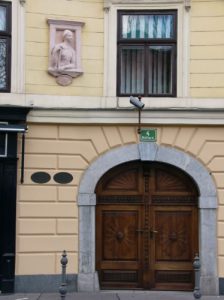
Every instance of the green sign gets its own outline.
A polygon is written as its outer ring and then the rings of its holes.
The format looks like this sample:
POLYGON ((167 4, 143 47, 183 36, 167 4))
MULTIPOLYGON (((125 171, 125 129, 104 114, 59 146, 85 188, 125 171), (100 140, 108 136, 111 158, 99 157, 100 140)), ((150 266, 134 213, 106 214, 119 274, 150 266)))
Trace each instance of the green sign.
POLYGON ((141 129, 140 136, 140 141, 145 142, 155 142, 157 139, 157 133, 156 129, 141 129))

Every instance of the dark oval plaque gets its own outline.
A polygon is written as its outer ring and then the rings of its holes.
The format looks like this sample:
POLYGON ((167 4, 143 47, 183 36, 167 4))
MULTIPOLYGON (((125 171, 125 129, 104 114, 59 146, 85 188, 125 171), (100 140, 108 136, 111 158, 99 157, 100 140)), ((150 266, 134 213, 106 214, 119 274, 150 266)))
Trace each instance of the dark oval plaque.
POLYGON ((70 173, 64 172, 60 172, 54 175, 54 179, 57 183, 64 184, 70 183, 73 179, 73 177, 70 173))
POLYGON ((31 179, 33 182, 41 184, 42 183, 48 183, 46 182, 50 181, 51 178, 50 174, 49 174, 45 172, 36 172, 31 175, 31 179))

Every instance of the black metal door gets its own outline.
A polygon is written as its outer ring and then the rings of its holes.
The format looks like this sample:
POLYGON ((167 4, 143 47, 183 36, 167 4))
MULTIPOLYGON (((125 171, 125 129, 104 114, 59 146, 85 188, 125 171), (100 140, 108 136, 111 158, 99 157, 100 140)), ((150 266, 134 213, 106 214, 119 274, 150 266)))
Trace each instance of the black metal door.
POLYGON ((18 129, 18 124, 25 128, 26 116, 30 109, 25 107, 1 106, 0 109, 0 124, 5 125, 11 128, 6 129, 5 127, 0 125, 1 128, 0 133, 0 292, 5 293, 13 292, 14 288, 15 266, 15 238, 16 216, 16 201, 17 169, 17 133, 22 131, 18 129), (7 139, 3 139, 5 135, 7 139))
MULTIPOLYGON (((14 288, 15 259, 15 233, 16 211, 16 185, 17 163, 17 157, 0 157, 0 292, 5 293, 13 292, 14 288)), ((16 135, 14 137, 16 140, 16 135)))

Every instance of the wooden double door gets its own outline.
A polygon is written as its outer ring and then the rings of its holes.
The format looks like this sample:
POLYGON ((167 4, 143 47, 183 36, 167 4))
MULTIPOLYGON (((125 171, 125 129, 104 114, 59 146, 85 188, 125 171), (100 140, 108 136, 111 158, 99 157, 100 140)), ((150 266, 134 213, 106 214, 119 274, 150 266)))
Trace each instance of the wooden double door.
POLYGON ((96 190, 97 195, 96 218, 96 266, 99 276, 101 288, 106 289, 147 289, 170 290, 189 290, 193 288, 194 277, 192 264, 194 256, 198 251, 198 239, 197 188, 190 178, 180 170, 165 164, 134 162, 117 167, 105 174, 98 184, 96 190))

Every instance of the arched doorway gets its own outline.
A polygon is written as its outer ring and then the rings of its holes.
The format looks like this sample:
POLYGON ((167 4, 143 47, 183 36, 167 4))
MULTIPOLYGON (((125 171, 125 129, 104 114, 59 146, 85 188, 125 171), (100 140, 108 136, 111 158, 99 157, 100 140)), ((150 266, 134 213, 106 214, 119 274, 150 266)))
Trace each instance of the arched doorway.
POLYGON ((112 289, 124 289, 135 288, 166 290, 192 290, 194 285, 194 277, 192 264, 195 255, 198 251, 198 189, 190 177, 179 169, 167 164, 155 162, 146 162, 136 161, 120 165, 107 172, 99 181, 96 188, 96 264, 101 288, 112 289))
POLYGON ((124 163, 139 160, 143 162, 160 162, 169 164, 180 169, 185 173, 189 175, 198 187, 199 195, 198 201, 199 221, 199 253, 201 261, 201 269, 200 280, 202 293, 205 295, 217 295, 219 290, 219 286, 217 266, 217 203, 216 187, 207 169, 196 159, 189 154, 171 147, 160 146, 155 143, 141 143, 139 144, 132 144, 116 148, 109 151, 98 157, 88 168, 81 179, 78 192, 79 220, 79 268, 77 286, 79 291, 94 291, 99 290, 98 273, 96 272, 95 259, 96 252, 95 235, 95 216, 96 196, 95 191, 97 184, 102 176, 114 167, 124 163))

